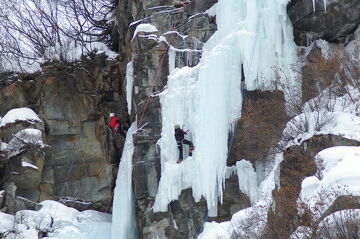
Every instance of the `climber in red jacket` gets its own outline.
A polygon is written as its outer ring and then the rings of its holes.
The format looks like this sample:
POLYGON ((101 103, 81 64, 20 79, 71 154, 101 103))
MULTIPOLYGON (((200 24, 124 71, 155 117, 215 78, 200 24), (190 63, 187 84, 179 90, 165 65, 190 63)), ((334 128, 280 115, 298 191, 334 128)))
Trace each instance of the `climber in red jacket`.
POLYGON ((116 117, 114 113, 110 113, 110 127, 114 132, 119 133, 120 133, 121 136, 126 137, 126 131, 124 129, 123 124, 121 124, 121 122, 120 118, 116 117))

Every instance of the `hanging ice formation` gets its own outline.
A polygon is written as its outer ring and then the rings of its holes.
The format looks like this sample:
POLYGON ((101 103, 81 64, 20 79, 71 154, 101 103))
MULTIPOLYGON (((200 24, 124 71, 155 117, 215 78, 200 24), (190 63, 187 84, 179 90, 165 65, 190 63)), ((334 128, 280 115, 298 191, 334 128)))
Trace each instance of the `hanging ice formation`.
POLYGON ((124 238, 131 239, 138 239, 138 234, 136 228, 135 207, 134 202, 134 197, 132 187, 132 157, 134 149, 133 142, 132 134, 136 131, 136 122, 134 122, 128 131, 126 136, 126 140, 123 151, 120 163, 116 182, 116 186, 114 192, 113 208, 112 221, 112 227, 111 238, 114 239, 124 238))
MULTIPOLYGON (((316 8, 316 0, 312 0, 313 8, 313 12, 315 12, 316 8)), ((326 13, 327 1, 327 0, 323 0, 324 10, 326 13)))
POLYGON ((240 117, 242 102, 240 79, 241 79, 241 65, 243 64, 247 90, 264 89, 273 89, 275 76, 274 68, 281 68, 284 75, 279 76, 289 84, 295 84, 289 66, 295 59, 295 45, 293 41, 292 26, 287 14, 286 7, 288 0, 219 0, 215 6, 218 30, 204 46, 202 57, 199 64, 192 68, 186 67, 179 69, 174 69, 174 62, 169 62, 172 71, 168 78, 168 84, 166 89, 160 96, 162 108, 162 134, 159 143, 161 147, 161 162, 162 172, 154 207, 154 211, 167 211, 167 205, 172 201, 177 199, 183 189, 192 188, 193 196, 197 202, 203 197, 207 200, 208 211, 210 216, 216 216, 218 201, 222 202, 222 195, 225 178, 228 144, 227 146, 228 133, 231 123, 240 117), (174 124, 184 125, 191 132, 187 137, 194 142, 195 150, 192 157, 188 157, 180 164, 176 164, 178 151, 174 137, 174 124))
POLYGON ((126 89, 127 95, 126 95, 128 111, 128 114, 131 115, 132 103, 132 96, 133 86, 134 76, 133 78, 134 72, 133 65, 133 61, 132 61, 127 64, 126 73, 126 80, 127 84, 126 85, 126 89))

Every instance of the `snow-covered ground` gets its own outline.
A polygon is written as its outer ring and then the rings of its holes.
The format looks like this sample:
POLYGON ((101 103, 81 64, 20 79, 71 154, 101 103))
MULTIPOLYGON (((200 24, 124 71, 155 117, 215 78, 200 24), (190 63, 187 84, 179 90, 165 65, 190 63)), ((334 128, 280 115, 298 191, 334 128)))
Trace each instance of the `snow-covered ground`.
POLYGON ((38 234, 42 233, 44 239, 110 239, 111 225, 111 215, 90 210, 80 212, 75 209, 64 206, 64 205, 54 201, 44 201, 40 204, 44 206, 38 211, 23 210, 16 213, 15 216, 0 212, 0 231, 3 235, 2 239, 39 239, 38 234))
POLYGON ((305 202, 314 210, 314 214, 318 217, 328 208, 339 195, 347 195, 360 196, 360 174, 359 170, 360 166, 360 146, 338 146, 322 150, 316 157, 318 172, 315 176, 305 178, 302 183, 302 188, 299 201, 305 202), (321 207, 315 206, 321 202, 321 207))

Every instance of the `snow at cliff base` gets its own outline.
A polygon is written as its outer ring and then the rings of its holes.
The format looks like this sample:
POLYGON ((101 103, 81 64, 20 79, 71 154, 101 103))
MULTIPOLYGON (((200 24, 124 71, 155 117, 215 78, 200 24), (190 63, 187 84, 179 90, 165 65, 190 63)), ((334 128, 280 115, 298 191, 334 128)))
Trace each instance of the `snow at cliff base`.
POLYGON ((176 65, 172 62, 169 63, 171 71, 166 89, 160 96, 162 108, 162 134, 160 139, 162 172, 158 192, 154 206, 154 211, 166 211, 168 203, 177 199, 183 189, 192 188, 194 198, 198 202, 202 197, 206 198, 209 215, 213 216, 217 214, 218 201, 222 202, 222 193, 225 177, 228 148, 227 141, 231 124, 240 116, 242 106, 241 73, 242 64, 245 76, 245 85, 248 90, 263 89, 274 89, 273 79, 286 80, 286 84, 292 86, 296 90, 297 86, 294 73, 289 69, 291 64, 295 62, 295 44, 293 43, 292 26, 286 11, 286 5, 288 1, 280 0, 271 1, 253 0, 240 1, 236 0, 220 0, 212 10, 216 12, 218 30, 204 46, 201 60, 199 64, 192 68, 187 67, 172 69, 176 65), (193 141, 195 149, 192 157, 188 157, 180 164, 176 164, 178 152, 174 136, 174 124, 184 125, 186 130, 191 130, 186 139, 193 141), (284 75, 275 77, 274 68, 281 68, 284 75))
POLYGON ((360 196, 360 174, 359 170, 360 166, 360 146, 338 146, 325 149, 318 153, 316 157, 316 161, 318 172, 315 176, 305 178, 302 183, 302 188, 300 196, 300 200, 304 201, 310 205, 313 209, 320 199, 324 209, 322 211, 319 207, 317 214, 321 214, 331 205, 338 195, 347 195, 360 196))
POLYGON ((14 216, 0 212, 0 233, 4 234, 4 239, 38 239, 38 233, 42 231, 45 236, 44 239, 110 239, 111 215, 90 210, 80 212, 77 210, 66 206, 54 201, 41 201, 42 208, 38 211, 25 210, 19 211, 14 216))

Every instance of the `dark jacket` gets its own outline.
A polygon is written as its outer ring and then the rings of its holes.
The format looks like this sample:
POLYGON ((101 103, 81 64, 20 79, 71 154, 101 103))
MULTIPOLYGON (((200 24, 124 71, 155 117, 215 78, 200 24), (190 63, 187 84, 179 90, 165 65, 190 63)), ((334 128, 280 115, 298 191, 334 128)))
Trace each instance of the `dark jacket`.
POLYGON ((176 141, 182 141, 184 139, 184 135, 188 134, 180 128, 176 129, 175 130, 175 135, 174 133, 176 141))

